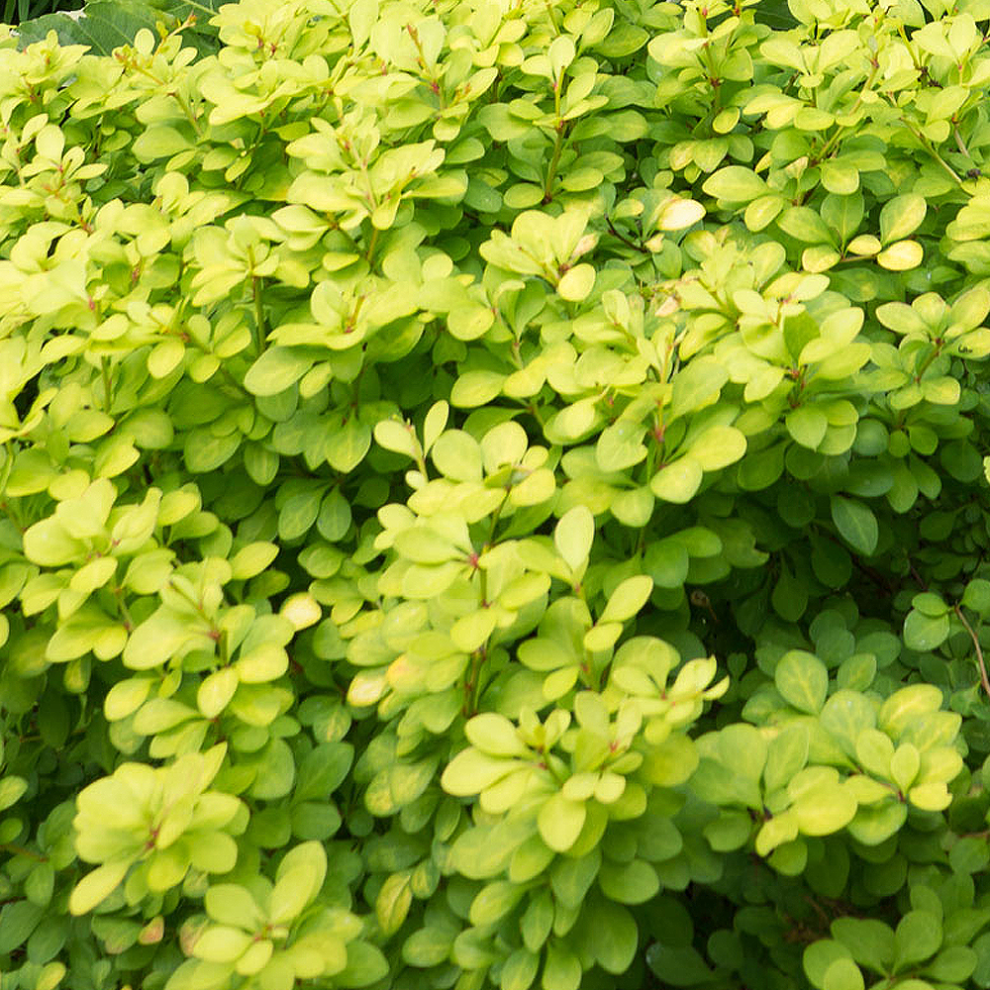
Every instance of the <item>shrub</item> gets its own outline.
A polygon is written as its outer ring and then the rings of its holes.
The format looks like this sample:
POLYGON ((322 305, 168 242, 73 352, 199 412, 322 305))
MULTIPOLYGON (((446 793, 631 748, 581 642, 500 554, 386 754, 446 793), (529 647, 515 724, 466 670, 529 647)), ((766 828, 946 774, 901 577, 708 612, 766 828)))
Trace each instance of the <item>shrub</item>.
POLYGON ((106 57, 47 39, 0 51, 0 383, 0 622, 3 743, 0 784, 0 986, 5 990, 214 990, 331 987, 586 990, 659 986, 917 990, 990 985, 986 629, 990 608, 987 449, 990 276, 986 2, 791 0, 792 28, 759 21, 754 3, 375 1, 244 0, 215 14, 220 50, 200 58, 177 30, 144 31, 106 57))

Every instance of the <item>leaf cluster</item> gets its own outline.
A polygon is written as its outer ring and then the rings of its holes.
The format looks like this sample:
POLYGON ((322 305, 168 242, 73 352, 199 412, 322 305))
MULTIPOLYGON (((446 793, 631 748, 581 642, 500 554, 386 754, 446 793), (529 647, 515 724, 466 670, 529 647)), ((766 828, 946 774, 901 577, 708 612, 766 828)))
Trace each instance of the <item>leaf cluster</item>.
POLYGON ((145 6, 94 0, 80 19, 39 20, 0 40, 0 978, 1 990, 289 990, 297 986, 394 990, 638 990, 650 987, 950 990, 990 986, 990 770, 988 397, 990 221, 987 0, 802 0, 759 2, 303 0, 145 6))

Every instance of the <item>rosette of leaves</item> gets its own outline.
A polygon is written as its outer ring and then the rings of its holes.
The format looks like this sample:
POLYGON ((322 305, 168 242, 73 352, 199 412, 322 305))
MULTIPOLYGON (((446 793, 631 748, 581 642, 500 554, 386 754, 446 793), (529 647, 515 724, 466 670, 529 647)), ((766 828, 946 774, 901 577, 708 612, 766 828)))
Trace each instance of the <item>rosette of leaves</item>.
POLYGON ((172 990, 188 987, 217 987, 268 988, 291 987, 299 980, 320 979, 333 985, 353 985, 348 981, 360 971, 360 982, 370 982, 385 972, 385 962, 378 950, 357 938, 362 933, 361 921, 340 907, 312 906, 327 876, 327 855, 322 845, 314 841, 296 845, 281 858, 273 883, 263 876, 250 877, 243 885, 234 883, 212 884, 204 896, 205 920, 191 919, 186 923, 185 941, 191 958, 172 975, 166 985, 172 990))
POLYGON ((124 881, 124 898, 133 905, 149 895, 160 900, 162 894, 182 883, 191 868, 202 873, 228 873, 237 861, 237 846, 232 834, 244 829, 244 805, 232 794, 208 789, 225 757, 225 747, 221 745, 205 752, 185 754, 168 767, 156 769, 140 763, 122 763, 112 775, 93 782, 81 791, 77 800, 78 812, 74 821, 77 852, 82 860, 101 864, 76 884, 68 904, 73 915, 85 914, 107 899, 124 881))
MULTIPOLYGON (((610 974, 626 971, 638 944, 634 918, 622 905, 643 904, 659 891, 662 880, 677 886, 680 872, 691 869, 681 853, 685 845, 673 818, 684 800, 672 788, 686 780, 697 758, 683 730, 700 713, 702 701, 722 694, 726 683, 708 687, 716 669, 712 660, 689 661, 666 691, 666 672, 677 656, 659 641, 633 640, 616 658, 614 679, 604 694, 581 690, 574 698, 575 727, 566 711, 556 708, 541 722, 530 709, 523 709, 517 724, 495 713, 478 714, 464 726, 469 744, 446 766, 440 781, 445 790, 459 796, 478 794, 479 820, 456 839, 449 854, 459 873, 485 882, 470 904, 469 927, 452 942, 451 959, 472 970, 492 968, 492 978, 513 986, 533 980, 540 967, 548 980, 572 982, 597 964, 610 974), (523 941, 512 935, 517 925, 523 941)), ((414 962, 423 948, 421 937, 408 946, 414 962)))

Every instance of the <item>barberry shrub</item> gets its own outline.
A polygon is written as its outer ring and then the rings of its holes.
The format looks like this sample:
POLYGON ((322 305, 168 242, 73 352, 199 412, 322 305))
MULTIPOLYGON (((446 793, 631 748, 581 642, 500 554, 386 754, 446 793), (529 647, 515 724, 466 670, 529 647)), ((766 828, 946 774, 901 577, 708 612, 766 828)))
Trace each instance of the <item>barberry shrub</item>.
POLYGON ((8 34, 0 52, 0 775, 0 986, 5 990, 290 990, 294 988, 634 990, 651 987, 947 990, 990 986, 990 686, 982 649, 990 640, 990 490, 988 486, 990 225, 988 0, 790 0, 791 26, 761 17, 762 3, 630 0, 244 0, 213 15, 216 53, 184 46, 184 29, 143 30, 109 55, 8 34))

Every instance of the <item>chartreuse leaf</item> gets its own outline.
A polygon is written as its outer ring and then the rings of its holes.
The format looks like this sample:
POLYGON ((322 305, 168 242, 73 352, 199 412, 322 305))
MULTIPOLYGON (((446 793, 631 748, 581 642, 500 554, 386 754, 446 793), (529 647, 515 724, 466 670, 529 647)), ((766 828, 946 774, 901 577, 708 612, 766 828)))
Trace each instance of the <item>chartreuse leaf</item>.
POLYGON ((554 942, 547 947, 541 983, 544 990, 578 990, 581 981, 582 969, 580 960, 564 943, 554 942))
POLYGON ((653 579, 647 575, 639 575, 625 579, 613 592, 609 598, 605 609, 600 618, 600 623, 613 622, 623 622, 633 617, 642 609, 649 597, 653 587, 653 579))
POLYGON ((943 698, 941 690, 933 685, 919 683, 904 687, 891 694, 882 704, 876 716, 877 726, 896 740, 912 723, 924 716, 937 711, 941 706, 943 698))
POLYGON ((654 495, 663 501, 680 504, 690 501, 700 488, 703 478, 703 467, 692 456, 685 456, 663 467, 653 478, 650 486, 654 495))
POLYGON ((257 396, 274 396, 284 391, 300 379, 312 366, 312 359, 305 353, 292 348, 286 348, 275 346, 265 350, 245 375, 244 384, 248 391, 257 396))
POLYGON ((804 725, 796 724, 783 728, 770 742, 767 748, 766 764, 763 770, 764 784, 767 791, 773 791, 782 787, 799 771, 803 768, 808 758, 810 744, 809 733, 804 725))
POLYGON ((77 915, 85 914, 104 901, 117 887, 124 878, 130 866, 130 860, 108 862, 94 869, 75 885, 69 900, 69 909, 72 914, 77 915))
POLYGON ((587 812, 583 801, 568 800, 560 794, 556 794, 546 801, 540 809, 537 820, 540 835, 549 848, 557 852, 565 852, 573 846, 584 825, 587 812))
POLYGON ((410 887, 410 876, 404 872, 391 875, 381 887, 375 905, 375 912, 379 927, 385 935, 390 935, 400 928, 405 920, 412 902, 412 893, 410 887))
POLYGON ((705 192, 721 200, 740 203, 747 203, 769 191, 765 182, 750 169, 740 166, 728 166, 718 171, 706 180, 703 186, 705 192))
POLYGON ((715 471, 734 463, 744 456, 746 449, 746 438, 742 432, 732 426, 714 426, 705 431, 690 447, 690 457, 699 464, 704 471, 715 471))
POLYGON ((778 662, 774 676, 774 682, 779 692, 787 702, 800 711, 813 714, 820 712, 824 703, 828 687, 828 674, 825 665, 814 655, 803 651, 793 650, 785 654, 778 662))
POLYGON ((588 560, 595 534, 595 522, 591 513, 585 506, 576 506, 568 511, 559 521, 554 531, 554 541, 558 551, 573 572, 577 572, 585 566, 588 560))
POLYGON ((911 235, 924 220, 927 210, 927 203, 921 195, 910 193, 897 196, 887 202, 880 211, 880 237, 885 246, 911 235))
POLYGON ((504 777, 515 769, 515 761, 489 756, 475 748, 469 747, 458 754, 445 769, 441 778, 441 784, 448 793, 459 795, 475 794, 504 777))
POLYGON ((846 958, 840 958, 832 962, 825 972, 822 985, 823 990, 863 990, 865 983, 862 973, 853 960, 846 958))
POLYGON ((897 272, 910 270, 919 266, 924 258, 924 248, 915 240, 901 240, 893 243, 878 253, 876 259, 878 264, 886 269, 897 272))
POLYGON ((484 713, 476 716, 467 723, 465 730, 468 739, 475 749, 493 756, 526 756, 528 749, 519 737, 515 725, 502 715, 495 713, 484 713))
POLYGON ((526 990, 533 985, 539 966, 540 956, 521 947, 511 954, 502 966, 499 985, 502 990, 526 990))

